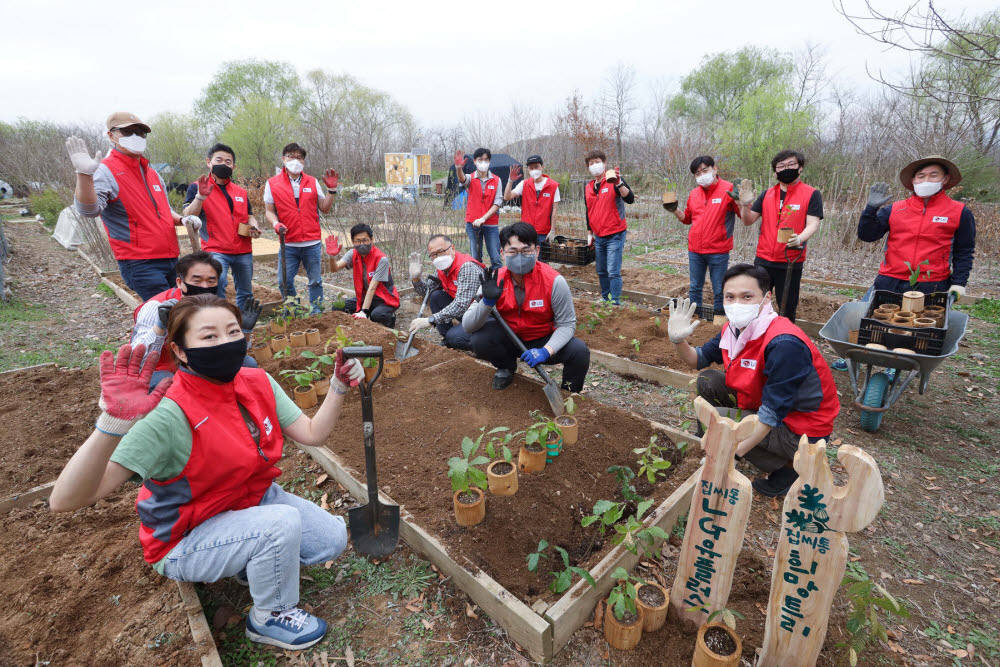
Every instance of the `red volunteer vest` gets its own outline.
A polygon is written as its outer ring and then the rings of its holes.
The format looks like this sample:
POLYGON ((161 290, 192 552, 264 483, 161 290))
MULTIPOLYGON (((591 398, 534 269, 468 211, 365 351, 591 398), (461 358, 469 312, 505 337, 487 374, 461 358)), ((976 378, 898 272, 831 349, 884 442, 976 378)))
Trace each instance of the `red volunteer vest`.
POLYGON ((301 174, 299 198, 296 203, 290 179, 285 169, 268 180, 277 216, 280 222, 287 227, 286 242, 300 242, 320 240, 321 236, 317 209, 318 199, 318 184, 315 178, 304 173, 301 174))
POLYGON ((524 276, 524 299, 521 306, 518 306, 514 292, 514 281, 506 267, 500 268, 498 280, 504 280, 503 292, 496 305, 497 310, 515 333, 523 340, 535 340, 549 335, 555 330, 554 317, 551 302, 552 289, 554 281, 560 274, 548 265, 537 261, 533 270, 524 276))
POLYGON ((700 254, 717 254, 730 252, 733 247, 733 237, 727 233, 726 224, 727 212, 732 211, 737 215, 738 211, 735 203, 726 193, 733 188, 733 184, 720 178, 706 189, 700 186, 694 187, 687 200, 686 211, 690 217, 690 228, 688 234, 688 250, 700 254))
POLYGON ((621 232, 627 228, 626 220, 619 212, 617 206, 618 197, 616 193, 614 184, 610 184, 601 179, 597 193, 593 192, 595 181, 590 181, 585 187, 585 202, 590 228, 594 235, 603 237, 621 232))
POLYGON ((555 201, 555 194, 558 188, 559 184, 543 173, 547 181, 540 191, 536 188, 534 180, 529 178, 524 179, 521 200, 521 221, 532 225, 536 230, 539 236, 545 236, 551 231, 552 223, 552 214, 555 201))
POLYGON ((190 457, 182 472, 175 478, 162 481, 146 479, 137 497, 136 506, 141 523, 139 533, 145 559, 149 563, 159 562, 193 528, 221 512, 244 509, 258 505, 272 482, 282 472, 275 466, 281 457, 283 438, 276 412, 276 400, 266 372, 261 369, 242 368, 233 382, 219 385, 186 372, 178 372, 166 395, 181 407, 191 428, 192 442, 190 457), (255 443, 237 405, 243 406, 255 422, 260 433, 260 446, 255 443))
POLYGON ((205 223, 200 231, 202 250, 226 254, 244 254, 253 252, 251 238, 239 236, 238 225, 248 223, 248 196, 247 191, 230 181, 226 189, 233 202, 233 208, 231 212, 226 196, 218 185, 214 185, 209 195, 202 203, 202 210, 205 215, 205 223))
POLYGON ((925 207, 923 199, 914 195, 905 200, 895 202, 892 206, 889 221, 889 232, 885 257, 880 266, 879 274, 905 280, 910 277, 910 269, 905 265, 908 261, 913 268, 920 268, 919 281, 932 282, 947 280, 951 274, 950 260, 953 238, 958 229, 964 205, 952 199, 943 191, 932 196, 925 207), (929 264, 919 265, 925 260, 929 260, 929 264))
MULTIPOLYGON (((373 245, 368 255, 363 257, 355 248, 352 265, 353 269, 353 277, 357 303, 357 312, 361 311, 365 295, 365 283, 371 281, 377 266, 381 258, 385 257, 385 254, 373 245), (367 281, 363 279, 367 276, 367 281)), ((390 277, 387 283, 378 282, 374 296, 380 297, 389 307, 397 308, 400 303, 399 295, 393 283, 390 268, 390 277)))
MULTIPOLYGON (((498 176, 492 175, 484 184, 475 172, 474 174, 466 174, 466 178, 469 180, 467 205, 465 221, 470 223, 483 216, 493 205, 502 182, 498 176)), ((497 225, 499 220, 499 214, 496 213, 485 221, 484 225, 497 225)))
MULTIPOLYGON (((181 299, 184 295, 180 288, 175 287, 157 294, 142 304, 136 307, 133 313, 133 321, 136 322, 140 310, 148 303, 153 302, 159 304, 171 299, 181 299)), ((177 366, 173 359, 173 356, 167 348, 161 349, 161 355, 155 368, 156 371, 163 371, 176 372, 177 366)))
POLYGON ((156 171, 149 167, 149 161, 144 157, 134 159, 113 148, 102 163, 108 167, 119 188, 118 197, 109 201, 109 206, 101 215, 115 259, 121 260, 177 258, 179 254, 179 247, 170 206, 156 171))
MULTIPOLYGON (((788 262, 785 256, 786 244, 777 242, 777 231, 779 227, 792 227, 797 234, 802 232, 805 227, 809 201, 815 189, 801 182, 788 186, 783 204, 779 212, 780 196, 780 184, 776 184, 767 191, 762 202, 761 228, 757 248, 756 256, 764 260, 775 262, 788 262)), ((789 257, 797 256, 796 263, 805 262, 806 250, 789 249, 789 257)))
POLYGON ((437 271, 443 290, 454 299, 457 292, 457 278, 461 268, 464 264, 471 261, 476 264, 481 268, 485 268, 483 263, 479 262, 470 256, 456 251, 454 259, 447 272, 437 271))
POLYGON ((794 336, 806 344, 812 355, 812 362, 819 376, 823 395, 819 408, 812 412, 789 412, 783 422, 794 433, 811 437, 828 437, 832 431, 834 420, 839 413, 840 407, 836 386, 828 365, 815 345, 807 335, 787 318, 779 317, 773 321, 764 335, 751 342, 734 358, 730 358, 727 350, 722 350, 726 385, 736 393, 738 407, 757 411, 761 405, 762 391, 767 378, 763 374, 765 362, 764 352, 771 340, 780 335, 788 334, 794 336))

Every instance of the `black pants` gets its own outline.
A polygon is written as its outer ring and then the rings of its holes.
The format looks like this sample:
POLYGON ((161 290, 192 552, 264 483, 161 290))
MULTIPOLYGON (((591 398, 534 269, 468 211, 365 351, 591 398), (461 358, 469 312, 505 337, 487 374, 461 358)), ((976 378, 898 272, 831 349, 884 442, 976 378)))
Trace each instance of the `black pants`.
MULTIPOLYGON (((369 319, 388 328, 394 328, 396 319, 396 308, 387 305, 383 300, 378 297, 373 297, 372 304, 369 315, 369 319)), ((345 305, 342 311, 351 314, 357 313, 358 300, 355 298, 345 299, 345 305)))
MULTIPOLYGON (((473 353, 479 358, 487 361, 499 369, 515 370, 521 353, 519 349, 496 321, 491 319, 479 330, 471 333, 471 344, 473 353)), ((578 338, 574 337, 551 357, 545 364, 563 364, 563 373, 562 388, 574 392, 581 392, 590 362, 590 351, 584 342, 578 338)), ((522 341, 527 349, 542 347, 549 341, 550 335, 539 339, 522 341)))
POLYGON ((904 279, 899 279, 879 274, 875 279, 873 285, 873 290, 885 290, 897 293, 902 293, 908 291, 919 291, 925 294, 929 294, 937 292, 946 292, 951 286, 951 281, 949 280, 930 282, 918 282, 916 286, 911 286, 908 280, 904 279))
MULTIPOLYGON (((772 283, 774 298, 772 304, 775 311, 779 311, 784 295, 784 286, 787 272, 787 264, 780 267, 774 266, 758 257, 753 263, 757 266, 762 266, 767 272, 772 283)), ((784 311, 779 313, 794 322, 796 318, 796 314, 802 273, 804 261, 794 264, 791 270, 791 279, 789 283, 789 292, 785 306, 784 311)), ((797 257, 798 251, 790 251, 789 257, 797 257)))
MULTIPOLYGON (((443 338, 445 346, 455 349, 467 351, 471 350, 471 336, 464 329, 460 323, 456 324, 450 319, 445 322, 439 322, 435 325, 437 330, 443 338)), ((428 299, 428 305, 432 314, 437 313, 452 303, 453 299, 445 290, 433 290, 428 299)))

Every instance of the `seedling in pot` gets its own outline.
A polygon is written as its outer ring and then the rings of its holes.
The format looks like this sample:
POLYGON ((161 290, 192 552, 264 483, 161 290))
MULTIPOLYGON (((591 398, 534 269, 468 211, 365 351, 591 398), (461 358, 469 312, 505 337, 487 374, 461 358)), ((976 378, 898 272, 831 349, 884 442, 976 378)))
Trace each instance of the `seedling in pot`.
POLYGON ((489 459, 483 455, 476 456, 480 444, 467 436, 462 439, 462 456, 451 457, 448 461, 449 469, 448 473, 454 493, 453 502, 457 522, 464 526, 472 526, 478 524, 485 517, 485 495, 481 492, 489 486, 486 473, 474 466, 489 464, 489 459))
POLYGON ((626 612, 634 615, 638 615, 635 602, 636 598, 636 585, 644 583, 644 581, 632 576, 622 567, 617 567, 611 576, 619 582, 611 591, 608 598, 608 604, 615 617, 620 621, 625 618, 626 612))
MULTIPOLYGON (((925 259, 914 268, 909 261, 903 262, 911 272, 908 279, 911 287, 915 287, 920 280, 921 274, 920 266, 929 265, 929 259, 925 259)), ((925 280, 929 280, 931 274, 931 270, 927 270, 923 276, 925 280)))
POLYGON ((636 461, 639 466, 637 475, 641 477, 645 476, 647 480, 650 484, 655 484, 658 476, 665 475, 665 471, 671 466, 671 462, 663 458, 662 454, 665 449, 657 444, 658 436, 655 434, 651 436, 649 445, 645 447, 633 449, 634 453, 640 454, 640 458, 636 461))
POLYGON ((307 387, 313 383, 316 379, 320 379, 323 374, 311 369, 305 369, 295 370, 295 369, 280 371, 279 375, 294 382, 298 387, 307 387))
MULTIPOLYGON (((596 588, 596 582, 587 570, 570 565, 568 552, 562 547, 552 545, 553 549, 558 552, 565 567, 562 571, 552 571, 553 580, 549 585, 550 590, 557 594, 562 593, 569 589, 572 583, 572 575, 576 574, 588 582, 590 586, 596 588)), ((549 546, 547 540, 540 540, 537 551, 527 556, 528 570, 534 572, 537 568, 540 557, 549 558, 543 552, 549 546)))
POLYGON ((531 415, 536 421, 527 429, 525 443, 529 447, 538 443, 547 449, 549 460, 558 455, 562 448, 562 431, 553 419, 546 417, 539 411, 533 411, 531 415))

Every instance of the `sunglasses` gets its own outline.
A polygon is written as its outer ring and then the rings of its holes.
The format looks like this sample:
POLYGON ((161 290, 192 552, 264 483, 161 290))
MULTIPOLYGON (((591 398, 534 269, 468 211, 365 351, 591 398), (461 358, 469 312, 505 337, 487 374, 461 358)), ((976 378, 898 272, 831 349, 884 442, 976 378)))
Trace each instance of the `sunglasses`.
POLYGON ((146 138, 148 133, 147 131, 137 128, 127 127, 125 128, 116 128, 115 132, 116 131, 120 133, 124 137, 128 137, 134 134, 142 138, 146 138))

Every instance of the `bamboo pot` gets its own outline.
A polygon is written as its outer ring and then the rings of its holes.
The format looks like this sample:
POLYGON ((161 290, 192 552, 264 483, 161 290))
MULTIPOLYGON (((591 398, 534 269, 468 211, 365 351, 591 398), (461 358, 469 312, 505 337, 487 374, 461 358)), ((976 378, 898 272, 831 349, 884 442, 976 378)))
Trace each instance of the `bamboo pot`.
POLYGON ((791 227, 779 227, 777 231, 777 241, 783 244, 787 244, 791 238, 795 233, 794 229, 791 227))
POLYGON ((459 501, 459 496, 464 492, 458 491, 454 492, 453 500, 454 510, 457 523, 462 526, 469 527, 476 525, 484 519, 485 515, 485 495, 479 488, 471 487, 468 492, 478 494, 478 500, 472 504, 464 504, 459 501))
POLYGON ((330 386, 331 380, 329 379, 322 379, 314 381, 313 385, 316 391, 317 396, 324 396, 328 394, 330 386))
POLYGON ((936 321, 934 318, 924 317, 914 318, 913 325, 916 328, 927 328, 936 326, 936 321))
POLYGON ((896 311, 900 311, 901 307, 896 304, 886 303, 880 305, 878 309, 885 310, 896 311))
POLYGON ((569 415, 564 415, 559 417, 555 420, 563 435, 563 445, 573 445, 577 443, 579 430, 577 419, 569 415))
POLYGON ((509 496, 514 495, 518 489, 517 465, 510 463, 511 469, 508 473, 500 475, 494 472, 494 468, 500 464, 505 464, 508 462, 501 460, 491 462, 487 469, 488 487, 490 492, 494 495, 503 496, 509 496))
POLYGON ((286 333, 287 323, 280 324, 276 321, 272 321, 269 325, 272 334, 282 334, 286 333))
POLYGON ((384 376, 388 378, 395 378, 400 376, 401 372, 401 361, 394 359, 386 359, 383 363, 384 376))
POLYGON ((742 654, 742 642, 739 636, 724 624, 713 623, 702 625, 699 630, 692 662, 692 667, 738 667, 742 654), (726 656, 720 655, 711 650, 705 643, 705 633, 712 628, 720 628, 728 634, 735 641, 736 648, 732 655, 726 656))
POLYGON ((893 312, 891 311, 876 310, 873 314, 874 319, 881 321, 890 322, 893 318, 893 312))
POLYGON ((538 452, 530 451, 522 444, 518 457, 518 469, 523 473, 541 472, 545 468, 547 453, 545 446, 543 444, 538 452))
POLYGON ((254 346, 251 355, 258 363, 269 360, 273 357, 273 352, 269 343, 265 342, 254 346))
POLYGON ((307 387, 296 386, 293 393, 294 400, 297 406, 302 409, 306 409, 314 407, 318 403, 317 394, 314 385, 312 383, 307 387))
POLYGON ((238 226, 238 235, 242 237, 249 237, 251 228, 249 224, 245 223, 240 223, 238 226))
POLYGON ((305 330, 306 345, 310 346, 312 345, 316 345, 320 343, 320 333, 318 329, 314 328, 312 328, 305 330))
POLYGON ((848 335, 849 343, 854 344, 858 344, 859 330, 850 330, 848 335))
POLYGON ((271 348, 274 353, 276 353, 288 347, 289 343, 288 336, 285 334, 278 334, 273 337, 271 341, 271 348))
POLYGON ((606 606, 604 621, 604 635, 610 646, 619 650, 631 650, 639 643, 643 632, 643 609, 637 605, 637 613, 638 617, 634 623, 627 625, 618 620, 610 604, 606 606))
POLYGON ((665 624, 670 601, 670 593, 660 585, 652 582, 637 586, 637 594, 636 603, 637 607, 641 607, 643 622, 643 633, 653 632, 660 629, 665 624), (663 595, 664 600, 662 604, 656 607, 651 607, 642 601, 638 594, 644 587, 649 587, 659 589, 663 595))
POLYGON ((903 294, 901 310, 905 311, 916 312, 924 310, 924 304, 925 296, 922 292, 916 291, 908 291, 903 294))
POLYGON ((370 382, 375 375, 378 369, 376 365, 372 367, 364 367, 365 377, 365 381, 370 382))
POLYGON ((306 336, 305 332, 294 332, 290 334, 290 338, 291 344, 293 348, 304 347, 306 346, 306 336))

